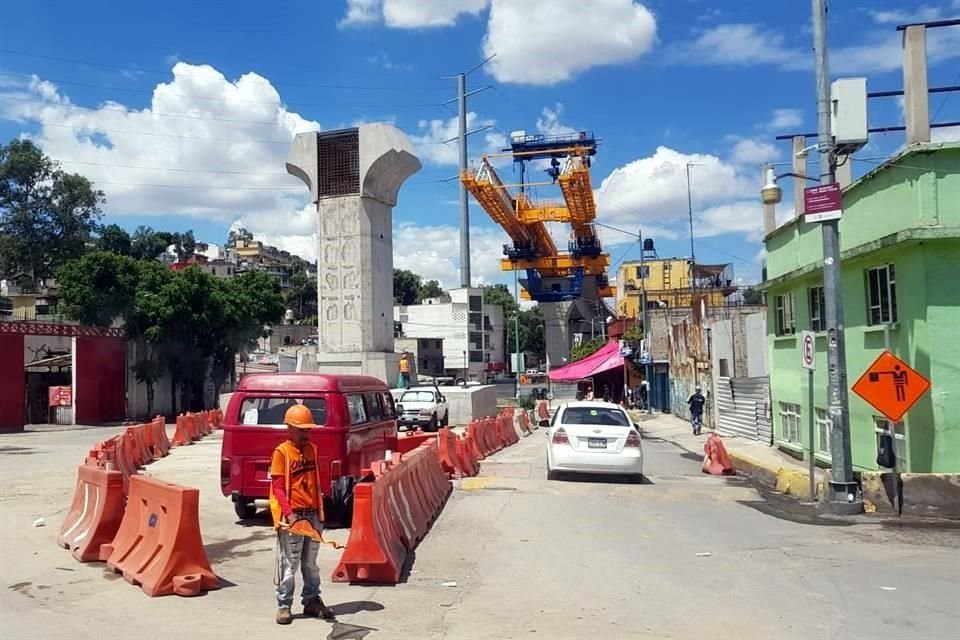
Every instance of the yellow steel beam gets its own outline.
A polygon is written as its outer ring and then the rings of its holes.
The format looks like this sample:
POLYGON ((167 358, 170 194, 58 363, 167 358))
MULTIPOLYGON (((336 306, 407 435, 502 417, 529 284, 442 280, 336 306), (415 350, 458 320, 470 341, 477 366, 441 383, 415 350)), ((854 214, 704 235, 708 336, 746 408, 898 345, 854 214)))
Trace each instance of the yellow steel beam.
POLYGON ((541 222, 559 222, 563 223, 570 222, 571 217, 569 209, 564 206, 542 206, 521 209, 517 212, 517 216, 520 222, 526 224, 541 222))
POLYGON ((557 272, 569 271, 577 267, 584 267, 589 274, 595 275, 604 273, 609 264, 609 255, 603 253, 599 256, 575 258, 570 254, 559 254, 555 255, 526 259, 512 260, 508 258, 501 259, 501 270, 506 271, 525 269, 535 269, 542 272, 546 271, 557 272))

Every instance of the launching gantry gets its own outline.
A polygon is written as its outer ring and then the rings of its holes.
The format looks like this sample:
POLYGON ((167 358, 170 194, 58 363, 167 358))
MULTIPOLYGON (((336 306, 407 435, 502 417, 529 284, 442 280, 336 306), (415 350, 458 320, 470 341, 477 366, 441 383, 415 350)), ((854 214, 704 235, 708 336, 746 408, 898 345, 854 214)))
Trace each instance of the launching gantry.
POLYGON ((603 253, 593 224, 596 210, 590 176, 591 157, 596 154, 598 140, 589 132, 557 136, 530 135, 518 130, 511 135, 511 147, 500 154, 483 155, 478 169, 463 171, 461 181, 496 224, 500 224, 513 243, 505 245, 501 267, 503 271, 525 270, 523 298, 543 302, 558 302, 581 298, 586 277, 596 280, 597 298, 612 297, 614 293, 608 281, 609 254, 603 253), (489 159, 508 156, 520 167, 520 184, 506 185, 501 180, 489 159), (559 185, 564 202, 535 202, 528 196, 530 187, 559 185), (549 182, 526 182, 527 162, 548 158, 551 164, 545 172, 553 179, 549 182), (546 226, 550 222, 571 224, 567 251, 559 251, 546 226), (520 188, 513 196, 510 187, 520 188))

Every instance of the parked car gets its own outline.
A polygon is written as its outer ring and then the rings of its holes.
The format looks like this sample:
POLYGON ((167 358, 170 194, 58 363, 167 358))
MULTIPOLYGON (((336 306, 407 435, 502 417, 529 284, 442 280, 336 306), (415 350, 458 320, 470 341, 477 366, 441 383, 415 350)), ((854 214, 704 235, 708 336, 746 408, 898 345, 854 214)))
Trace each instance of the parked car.
POLYGON ((240 382, 225 412, 220 472, 222 493, 233 500, 237 516, 242 519, 253 517, 256 511, 255 501, 269 498, 269 469, 272 453, 276 446, 288 437, 283 421, 286 410, 295 403, 306 405, 311 411, 318 428, 311 430, 310 439, 318 448, 321 484, 327 521, 349 526, 352 515, 352 489, 362 470, 370 467, 372 462, 384 459, 386 451, 395 450, 397 430, 395 406, 387 385, 373 377, 304 373, 247 374, 240 382))
POLYGON ((449 422, 449 413, 445 398, 438 387, 421 386, 410 388, 403 393, 397 402, 398 424, 400 429, 420 427, 429 432, 435 431, 441 426, 447 426, 449 422))
POLYGON ((557 410, 547 434, 548 479, 557 479, 559 473, 623 474, 643 478, 643 459, 641 434, 626 412, 616 404, 597 402, 571 402, 563 405, 557 410))

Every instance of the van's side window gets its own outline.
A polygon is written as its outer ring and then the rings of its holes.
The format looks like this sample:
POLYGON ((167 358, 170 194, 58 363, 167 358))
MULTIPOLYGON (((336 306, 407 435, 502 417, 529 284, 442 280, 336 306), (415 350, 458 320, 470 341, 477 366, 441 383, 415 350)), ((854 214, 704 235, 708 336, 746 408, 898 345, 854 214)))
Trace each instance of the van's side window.
POLYGON ((379 398, 377 393, 367 393, 364 397, 366 410, 366 414, 369 420, 374 421, 379 421, 382 417, 382 411, 379 398))
POLYGON ((392 395, 388 392, 383 392, 380 394, 383 408, 383 414, 385 418, 395 418, 396 414, 395 407, 392 395))
POLYGON ((360 424, 367 421, 367 417, 364 405, 363 396, 358 394, 351 394, 346 396, 351 425, 360 424))
POLYGON ((283 424, 284 415, 289 408, 295 404, 303 404, 309 408, 313 416, 314 423, 322 426, 327 422, 326 403, 325 398, 291 398, 257 397, 247 396, 242 402, 240 412, 240 423, 246 425, 271 425, 278 426, 283 424))

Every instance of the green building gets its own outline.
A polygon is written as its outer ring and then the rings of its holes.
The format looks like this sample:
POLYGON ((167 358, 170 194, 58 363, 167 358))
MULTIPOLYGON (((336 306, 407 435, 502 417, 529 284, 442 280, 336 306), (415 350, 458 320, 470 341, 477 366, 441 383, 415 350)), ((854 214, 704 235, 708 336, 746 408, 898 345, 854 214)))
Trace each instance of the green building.
MULTIPOLYGON (((919 473, 960 473, 960 142, 913 145, 843 189, 843 216, 840 222, 842 266, 841 285, 844 309, 848 383, 850 387, 884 349, 884 326, 889 326, 890 350, 932 381, 932 387, 895 427, 897 451, 904 471, 919 473)), ((769 314, 768 341, 771 357, 770 385, 775 447, 801 456, 808 447, 808 422, 811 410, 815 418, 815 444, 819 462, 830 464, 826 389, 827 379, 821 229, 796 218, 766 237, 766 289, 769 314), (806 370, 802 368, 799 335, 802 330, 816 331, 816 362, 814 407, 809 407, 806 370)), ((851 391, 849 400, 853 466, 857 471, 877 471, 877 436, 887 425, 876 410, 851 391)))

